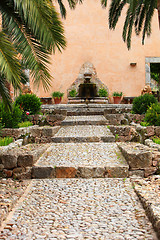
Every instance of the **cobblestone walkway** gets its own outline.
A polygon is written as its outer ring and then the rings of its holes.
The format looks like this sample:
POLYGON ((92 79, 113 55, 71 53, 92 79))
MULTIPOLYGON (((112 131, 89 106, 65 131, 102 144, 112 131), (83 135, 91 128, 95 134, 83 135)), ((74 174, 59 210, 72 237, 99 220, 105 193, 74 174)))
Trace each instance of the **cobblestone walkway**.
POLYGON ((4 230, 1 236, 1 239, 19 239, 23 240, 38 239, 90 239, 119 240, 123 239, 127 240, 136 239, 151 240, 156 239, 154 232, 150 223, 147 219, 144 211, 139 203, 129 180, 111 179, 61 179, 63 180, 54 179, 50 180, 33 180, 29 193, 25 196, 25 200, 19 205, 10 221, 4 230))
POLYGON ((113 135, 105 125, 103 116, 94 117, 86 116, 67 117, 64 123, 71 126, 63 126, 53 138, 53 143, 51 146, 37 163, 33 169, 35 172, 35 178, 58 177, 51 179, 34 179, 29 186, 16 207, 11 213, 1 229, 0 239, 7 240, 30 240, 35 239, 56 240, 82 240, 86 239, 91 240, 157 240, 156 235, 136 195, 129 179, 124 178, 128 170, 128 166, 118 149, 113 135), (87 172, 81 171, 81 178, 72 178, 73 174, 77 177, 77 168, 88 168, 93 169, 92 174, 87 172), (116 176, 120 175, 109 175, 107 168, 115 167, 121 176, 121 179, 116 176), (64 169, 71 167, 73 171, 66 173, 64 169), (65 176, 70 178, 58 179, 65 176), (80 125, 86 121, 87 125, 80 125), (97 126, 97 122, 102 125, 97 126), (81 122, 79 127, 78 121, 81 122), (91 120, 92 124, 88 125, 91 120))

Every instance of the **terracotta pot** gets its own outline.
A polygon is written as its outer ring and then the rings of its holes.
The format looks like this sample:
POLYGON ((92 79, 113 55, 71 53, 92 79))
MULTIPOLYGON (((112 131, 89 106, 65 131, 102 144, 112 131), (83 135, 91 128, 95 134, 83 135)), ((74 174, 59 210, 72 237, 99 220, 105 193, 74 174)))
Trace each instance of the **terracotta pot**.
POLYGON ((62 99, 62 97, 58 98, 59 97, 54 97, 54 103, 56 104, 60 104, 62 99))
POLYGON ((114 104, 119 104, 121 102, 121 98, 123 97, 120 96, 113 96, 114 104))

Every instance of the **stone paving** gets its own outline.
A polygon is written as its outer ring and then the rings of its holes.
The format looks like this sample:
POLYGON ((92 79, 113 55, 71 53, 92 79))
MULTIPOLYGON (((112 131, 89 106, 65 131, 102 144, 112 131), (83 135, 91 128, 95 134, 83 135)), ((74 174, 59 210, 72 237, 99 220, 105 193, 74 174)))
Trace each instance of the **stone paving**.
POLYGON ((107 126, 86 125, 80 125, 82 126, 77 125, 79 126, 65 126, 61 127, 59 131, 52 137, 52 141, 55 142, 98 142, 102 140, 103 141, 107 142, 111 142, 115 141, 115 137, 114 136, 107 127, 107 126))
POLYGON ((8 214, 12 209, 15 205, 19 199, 24 193, 26 189, 30 182, 29 180, 21 180, 23 181, 14 180, 10 178, 7 179, 6 178, 0 179, 0 227, 2 223, 6 218, 8 214))
MULTIPOLYGON (((112 178, 115 176, 105 175, 102 177, 113 177, 111 178, 103 178, 99 175, 100 178, 92 178, 92 173, 89 179, 76 178, 62 179, 36 179, 32 180, 16 207, 10 214, 6 221, 0 229, 0 239, 7 240, 30 240, 34 239, 59 240, 63 239, 78 240, 84 239, 93 240, 136 240, 158 240, 155 233, 135 192, 132 183, 129 178, 112 178)), ((54 172, 52 177, 56 177, 56 173, 57 169, 70 167, 75 168, 78 166, 86 168, 100 169, 115 166, 119 172, 125 167, 128 171, 128 166, 123 158, 114 141, 114 137, 106 126, 88 125, 76 126, 63 126, 52 139, 54 143, 50 147, 38 162, 33 170, 37 170, 37 178, 40 168, 44 176, 46 172, 45 168, 54 172), (113 142, 111 143, 103 143, 105 142, 113 142)), ((73 117, 67 120, 79 121, 80 117, 73 117)), ((90 117, 81 117, 82 120, 89 121, 90 117)), ((79 115, 77 109, 75 114, 79 115)), ((62 177, 62 175, 57 175, 57 177, 62 177)))
POLYGON ((100 178, 107 177, 116 177, 123 178, 128 177, 128 171, 129 167, 116 144, 117 143, 54 143, 45 153, 35 165, 33 169, 33 178, 45 178, 58 177, 62 178, 66 177, 93 178, 102 177, 100 178))
POLYGON ((144 211, 139 203, 129 180, 111 179, 64 179, 60 180, 56 179, 50 180, 33 180, 32 185, 22 204, 18 206, 14 213, 12 218, 7 224, 1 234, 0 239, 19 239, 23 240, 38 239, 90 239, 118 240, 122 239, 127 240, 137 239, 150 240, 157 239, 150 223, 146 217, 144 211))

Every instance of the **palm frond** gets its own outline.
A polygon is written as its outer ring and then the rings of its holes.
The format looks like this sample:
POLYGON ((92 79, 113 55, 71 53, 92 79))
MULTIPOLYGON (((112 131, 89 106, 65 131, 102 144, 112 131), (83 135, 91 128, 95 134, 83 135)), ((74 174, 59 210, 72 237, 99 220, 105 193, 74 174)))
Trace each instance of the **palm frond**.
POLYGON ((8 82, 12 84, 15 89, 20 89, 21 75, 21 65, 17 58, 17 53, 13 45, 7 35, 2 31, 0 33, 0 71, 1 75, 4 75, 8 82))
MULTIPOLYGON (((138 36, 142 31, 142 44, 144 44, 144 40, 147 34, 148 37, 151 33, 151 23, 154 12, 154 9, 157 8, 157 0, 112 0, 109 12, 109 25, 110 29, 115 29, 117 23, 123 9, 126 4, 128 5, 128 8, 123 28, 123 31, 122 36, 124 41, 127 41, 127 44, 128 50, 131 46, 131 39, 133 28, 134 27, 135 27, 135 31, 138 36)), ((106 6, 107 0, 101 0, 102 6, 106 6)))
POLYGON ((34 38, 40 41, 47 50, 51 51, 55 51, 55 47, 57 47, 60 51, 65 48, 66 44, 64 36, 64 30, 63 26, 53 5, 52 1, 48 0, 31 0, 33 1, 27 0, 20 1, 18 0, 14 0, 15 7, 15 11, 18 11, 21 19, 22 19, 25 24, 25 29, 26 27, 30 31, 34 38))
POLYGON ((107 6, 107 0, 101 0, 101 4, 103 8, 106 8, 107 6))
POLYGON ((5 105, 6 110, 11 110, 12 106, 11 105, 12 102, 8 88, 6 86, 6 81, 3 75, 0 74, 0 95, 2 98, 5 105))

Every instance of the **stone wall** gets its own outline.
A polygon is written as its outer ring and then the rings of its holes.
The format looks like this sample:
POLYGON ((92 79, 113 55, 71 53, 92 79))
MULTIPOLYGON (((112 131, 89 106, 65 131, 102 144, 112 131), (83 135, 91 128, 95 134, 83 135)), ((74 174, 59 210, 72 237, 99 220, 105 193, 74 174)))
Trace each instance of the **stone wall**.
POLYGON ((16 179, 31 179, 32 173, 32 167, 39 158, 45 151, 49 146, 48 144, 37 144, 30 144, 28 145, 19 147, 15 146, 14 148, 8 150, 8 149, 2 147, 1 149, 0 158, 0 175, 3 177, 12 177, 16 179))
POLYGON ((23 139, 23 144, 32 143, 47 143, 51 142, 51 137, 53 137, 58 131, 60 127, 61 126, 56 126, 52 127, 46 126, 40 127, 36 125, 34 126, 24 128, 14 129, 8 128, 2 129, 2 137, 4 137, 9 136, 14 138, 14 140, 21 139, 23 139))
POLYGON ((42 111, 43 115, 34 115, 30 116, 31 120, 34 125, 44 126, 47 125, 52 126, 56 126, 61 124, 61 121, 63 121, 67 115, 67 110, 63 109, 42 109, 42 111))
POLYGON ((129 174, 130 176, 135 175, 137 176, 138 175, 142 177, 147 177, 155 173, 158 169, 160 165, 160 152, 157 150, 153 151, 153 149, 147 146, 137 143, 118 143, 118 145, 122 153, 129 165, 129 174))

